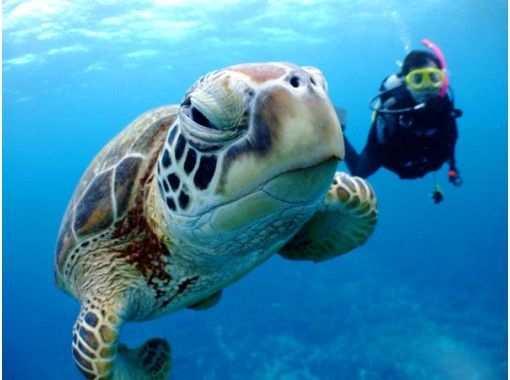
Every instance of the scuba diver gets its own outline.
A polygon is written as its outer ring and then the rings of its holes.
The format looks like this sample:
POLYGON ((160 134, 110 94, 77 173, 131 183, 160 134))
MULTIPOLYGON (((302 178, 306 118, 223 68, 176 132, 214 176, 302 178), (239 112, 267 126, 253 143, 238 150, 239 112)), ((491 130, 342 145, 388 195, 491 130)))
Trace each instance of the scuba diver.
MULTIPOLYGON (((405 58, 400 72, 389 76, 381 84, 380 93, 369 101, 370 107, 373 111, 372 122, 366 145, 360 155, 345 137, 345 161, 351 174, 365 178, 373 174, 382 166, 396 173, 401 179, 412 179, 419 178, 430 172, 436 171, 447 161, 449 166, 449 182, 456 186, 460 186, 462 182, 455 160, 455 146, 458 135, 456 121, 462 114, 461 110, 455 109, 452 91, 449 87, 445 60, 439 48, 425 38, 422 43, 436 54, 426 51, 412 50, 405 58)), ((443 195, 437 183, 431 199, 436 203, 442 202, 443 195)))

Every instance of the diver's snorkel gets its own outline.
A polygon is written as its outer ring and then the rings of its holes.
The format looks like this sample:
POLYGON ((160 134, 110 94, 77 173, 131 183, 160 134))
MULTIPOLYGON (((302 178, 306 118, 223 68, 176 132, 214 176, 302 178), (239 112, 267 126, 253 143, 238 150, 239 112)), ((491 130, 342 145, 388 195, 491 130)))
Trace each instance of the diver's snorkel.
POLYGON ((440 62, 441 66, 441 70, 442 70, 444 75, 444 79, 443 84, 440 90, 439 94, 440 98, 445 96, 448 89, 448 85, 449 83, 445 59, 440 48, 436 45, 426 38, 422 39, 422 44, 431 49, 437 57, 440 62))

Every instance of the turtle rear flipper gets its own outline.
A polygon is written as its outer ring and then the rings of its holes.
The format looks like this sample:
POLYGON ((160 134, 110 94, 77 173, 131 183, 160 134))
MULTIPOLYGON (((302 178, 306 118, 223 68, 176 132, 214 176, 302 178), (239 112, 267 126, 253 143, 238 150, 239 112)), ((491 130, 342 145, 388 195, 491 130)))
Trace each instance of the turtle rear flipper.
POLYGON ((348 252, 364 243, 373 232, 377 218, 377 204, 375 194, 369 183, 358 177, 352 177, 345 173, 337 172, 322 206, 291 240, 280 250, 279 254, 286 258, 294 260, 302 260, 323 261, 348 252))
POLYGON ((170 347, 166 341, 158 338, 150 339, 137 348, 129 349, 126 345, 119 343, 118 339, 123 321, 119 315, 114 309, 94 304, 90 302, 84 302, 73 330, 73 339, 72 346, 74 359, 77 366, 87 379, 102 380, 102 379, 121 380, 167 380, 171 367, 171 358, 170 347))

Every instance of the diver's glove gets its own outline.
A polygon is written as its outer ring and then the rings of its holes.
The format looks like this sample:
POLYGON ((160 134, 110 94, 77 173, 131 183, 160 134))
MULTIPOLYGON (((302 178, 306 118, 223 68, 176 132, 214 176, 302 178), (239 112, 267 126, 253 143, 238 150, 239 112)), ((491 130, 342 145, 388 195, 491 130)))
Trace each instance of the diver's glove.
POLYGON ((454 168, 450 168, 449 172, 448 173, 449 178, 449 182, 453 184, 454 186, 458 187, 462 185, 463 184, 463 180, 461 176, 460 175, 458 170, 454 168))
POLYGON ((451 113, 451 115, 453 118, 457 118, 461 117, 463 113, 462 110, 458 109, 454 109, 451 113))

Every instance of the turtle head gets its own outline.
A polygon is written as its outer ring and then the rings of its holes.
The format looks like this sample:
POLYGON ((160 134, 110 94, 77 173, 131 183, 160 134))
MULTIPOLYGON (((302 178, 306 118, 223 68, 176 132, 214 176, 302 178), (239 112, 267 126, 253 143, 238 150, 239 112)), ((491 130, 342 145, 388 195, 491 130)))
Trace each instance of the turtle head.
POLYGON ((200 241, 202 236, 209 243, 219 234, 243 235, 255 226, 256 231, 287 215, 291 225, 287 230, 298 228, 315 210, 328 189, 336 168, 344 153, 342 132, 333 107, 327 95, 326 81, 318 69, 282 63, 263 63, 238 65, 210 73, 197 81, 184 96, 176 122, 169 130, 168 137, 158 163, 158 184, 161 203, 171 234, 190 235, 190 240, 200 241))

